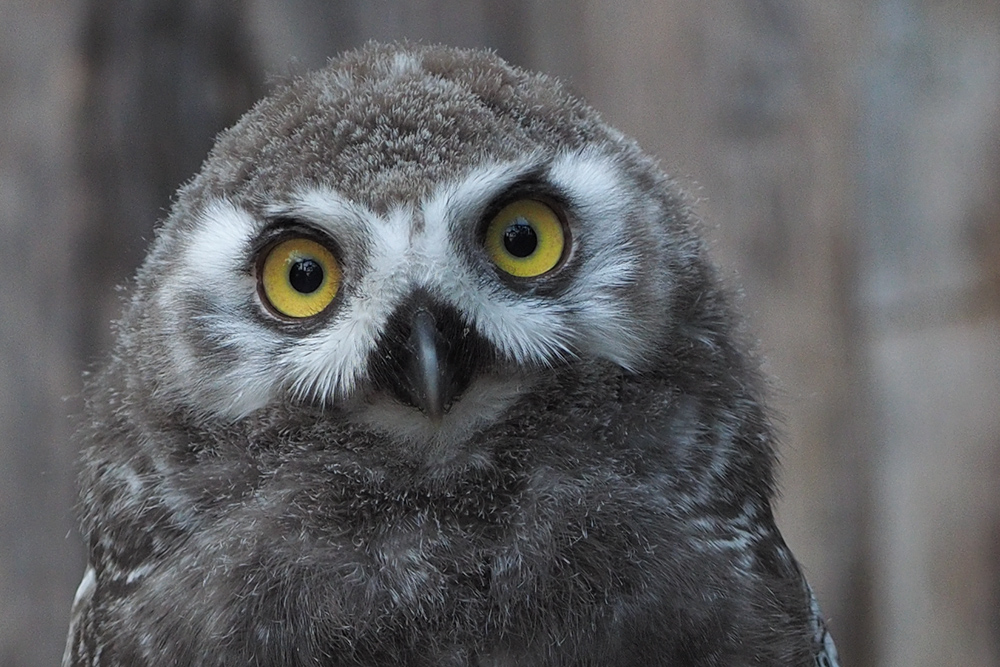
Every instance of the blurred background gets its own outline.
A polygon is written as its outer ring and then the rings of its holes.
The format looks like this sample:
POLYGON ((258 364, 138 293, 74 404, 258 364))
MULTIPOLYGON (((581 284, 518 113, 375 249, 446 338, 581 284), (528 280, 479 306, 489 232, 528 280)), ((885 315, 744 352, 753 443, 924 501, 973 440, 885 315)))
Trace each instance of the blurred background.
POLYGON ((127 283, 175 188, 196 171, 217 132, 230 124, 268 87, 269 78, 321 66, 329 56, 372 39, 402 38, 492 48, 516 64, 560 75, 624 132, 632 135, 696 196, 719 262, 744 291, 743 305, 761 342, 785 429, 779 522, 820 597, 846 666, 1000 666, 1000 2, 993 0, 589 0, 0 0, 0 605, 0 667, 56 665, 61 657, 71 600, 85 563, 75 518, 73 418, 80 408, 81 373, 106 354, 121 298, 115 287, 127 283))

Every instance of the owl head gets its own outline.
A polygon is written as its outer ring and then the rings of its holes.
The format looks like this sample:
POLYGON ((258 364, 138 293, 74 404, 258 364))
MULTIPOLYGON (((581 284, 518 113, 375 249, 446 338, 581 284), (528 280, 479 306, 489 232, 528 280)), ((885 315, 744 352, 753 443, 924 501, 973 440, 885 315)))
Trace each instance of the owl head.
POLYGON ((157 411, 194 415, 200 423, 231 423, 275 411, 307 412, 390 439, 390 450, 433 463, 476 454, 469 440, 520 400, 589 382, 580 376, 642 376, 676 353, 678 331, 689 328, 681 349, 712 338, 691 321, 691 306, 701 300, 706 318, 714 318, 708 265, 682 198, 652 160, 552 78, 514 68, 491 54, 430 47, 369 46, 309 75, 288 82, 221 135, 199 175, 182 189, 138 276, 136 293, 121 330, 133 385, 154 398, 157 411))

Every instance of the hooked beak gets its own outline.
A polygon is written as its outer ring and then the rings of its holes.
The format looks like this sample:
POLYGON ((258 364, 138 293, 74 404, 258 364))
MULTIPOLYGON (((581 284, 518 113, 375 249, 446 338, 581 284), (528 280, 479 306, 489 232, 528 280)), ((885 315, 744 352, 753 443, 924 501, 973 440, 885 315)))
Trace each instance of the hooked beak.
POLYGON ((434 423, 439 424, 453 403, 494 357, 492 346, 475 332, 475 327, 465 322, 454 308, 437 302, 421 290, 415 294, 392 315, 371 361, 371 372, 377 387, 392 395, 403 404, 418 408, 434 423))
POLYGON ((407 348, 411 355, 410 362, 404 370, 406 382, 409 386, 411 395, 417 405, 434 423, 439 423, 443 416, 445 408, 453 397, 446 389, 446 384, 443 380, 444 370, 439 352, 444 343, 438 330, 434 318, 428 310, 421 308, 413 316, 411 333, 407 342, 407 348))

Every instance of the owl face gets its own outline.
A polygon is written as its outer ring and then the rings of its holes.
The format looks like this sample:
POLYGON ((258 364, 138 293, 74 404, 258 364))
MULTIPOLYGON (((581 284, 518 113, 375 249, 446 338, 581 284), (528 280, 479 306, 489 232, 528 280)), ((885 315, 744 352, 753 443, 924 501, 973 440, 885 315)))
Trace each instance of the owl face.
POLYGON ((324 407, 354 423, 441 451, 460 443, 533 388, 537 378, 582 363, 604 362, 625 371, 640 371, 654 358, 668 320, 672 278, 694 241, 674 212, 679 206, 648 159, 547 78, 512 70, 481 53, 455 71, 443 53, 388 53, 297 81, 260 105, 220 140, 201 174, 183 192, 140 275, 139 318, 139 344, 166 351, 167 358, 149 359, 158 394, 175 406, 213 420, 234 421, 277 405, 306 404, 324 407))

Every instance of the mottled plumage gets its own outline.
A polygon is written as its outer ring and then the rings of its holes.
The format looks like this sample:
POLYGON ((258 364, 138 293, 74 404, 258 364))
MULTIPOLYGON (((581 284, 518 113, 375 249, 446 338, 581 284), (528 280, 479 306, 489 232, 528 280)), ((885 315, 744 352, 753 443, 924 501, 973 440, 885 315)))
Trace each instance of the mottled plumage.
POLYGON ((83 525, 90 565, 77 599, 65 665, 428 665, 687 665, 812 665, 836 660, 810 591, 772 520, 774 441, 757 372, 684 199, 654 161, 551 78, 513 68, 489 53, 432 47, 372 45, 282 86, 221 136, 201 171, 180 193, 138 274, 109 365, 90 382, 82 473, 83 525))

